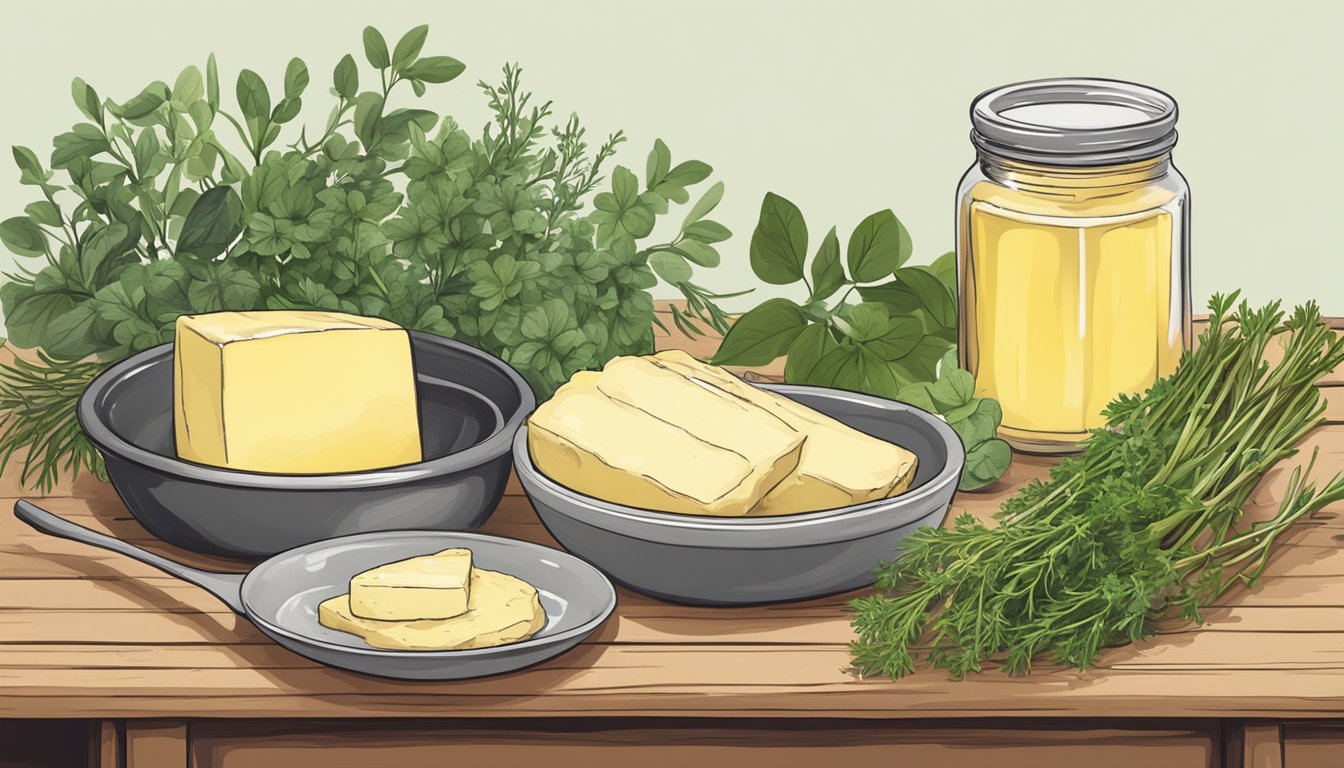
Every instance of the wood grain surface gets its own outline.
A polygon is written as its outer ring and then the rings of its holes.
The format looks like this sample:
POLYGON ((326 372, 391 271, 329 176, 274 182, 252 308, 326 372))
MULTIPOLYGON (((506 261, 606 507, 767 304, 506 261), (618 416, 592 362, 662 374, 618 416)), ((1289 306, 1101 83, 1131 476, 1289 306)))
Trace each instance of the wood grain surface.
MULTIPOLYGON (((569 653, 530 670, 488 679, 447 683, 398 683, 325 668, 277 647, 207 594, 126 557, 32 532, 7 513, 21 492, 13 470, 0 479, 0 718, 304 718, 581 717, 820 718, 1133 717, 1156 718, 1307 718, 1344 716, 1344 511, 1340 505, 1297 527, 1276 555, 1259 589, 1231 595, 1209 612, 1204 627, 1180 626, 1135 646, 1107 651, 1096 669, 1084 672, 1043 667, 1027 677, 1009 677, 994 669, 962 682, 928 670, 901 681, 861 680, 848 671, 849 595, 778 606, 713 609, 667 605, 623 590, 617 612, 592 638, 569 653)), ((202 567, 240 571, 242 563, 193 555, 157 542, 133 520, 110 487, 86 475, 41 499, 44 508, 202 567)), ((1344 370, 1322 383, 1333 421, 1308 437, 1303 449, 1317 449, 1320 476, 1344 470, 1344 370)), ((952 510, 988 517, 1021 482, 1046 474, 1051 460, 1018 455, 1006 477, 984 493, 959 494, 952 510)), ((513 482, 507 496, 483 531, 555 545, 513 482)), ((1266 515, 1301 455, 1274 471, 1253 498, 1249 515, 1266 515)), ((703 352, 715 342, 663 338, 659 342, 703 352)), ((146 738, 144 749, 155 749, 156 733, 128 733, 146 738)))

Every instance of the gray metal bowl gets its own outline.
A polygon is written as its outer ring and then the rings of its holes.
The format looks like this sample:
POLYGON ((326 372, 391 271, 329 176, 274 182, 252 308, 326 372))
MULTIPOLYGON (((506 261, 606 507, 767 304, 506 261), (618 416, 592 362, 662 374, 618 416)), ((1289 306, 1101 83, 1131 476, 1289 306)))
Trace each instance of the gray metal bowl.
POLYGON ((479 349, 437 336, 411 332, 425 461, 386 469, 325 475, 288 475, 235 471, 184 461, 175 456, 172 420, 172 344, 155 347, 111 366, 86 389, 79 402, 78 417, 84 431, 103 456, 113 485, 131 513, 147 530, 167 542, 198 552, 255 560, 308 543, 343 535, 386 530, 462 530, 480 527, 499 504, 511 467, 510 445, 514 432, 535 407, 535 397, 524 379, 508 365, 479 349))
POLYGON ((526 426, 519 429, 513 443, 515 468, 525 492, 544 525, 566 549, 598 566, 621 585, 663 600, 700 605, 753 604, 797 600, 844 592, 873 584, 878 561, 890 559, 903 538, 918 527, 943 523, 964 467, 964 448, 953 430, 939 418, 906 404, 839 390, 806 386, 762 385, 876 437, 897 443, 918 455, 919 465, 911 490, 893 498, 823 511, 771 517, 730 518, 666 513, 606 502, 564 487, 540 472, 529 458, 526 426))

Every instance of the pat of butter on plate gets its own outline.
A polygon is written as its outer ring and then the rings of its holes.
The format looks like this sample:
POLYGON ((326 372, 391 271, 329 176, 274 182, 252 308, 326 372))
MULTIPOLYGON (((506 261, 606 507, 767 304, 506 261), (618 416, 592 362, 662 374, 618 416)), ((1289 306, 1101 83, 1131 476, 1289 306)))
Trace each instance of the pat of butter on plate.
POLYGON ((472 564, 472 552, 464 548, 451 548, 433 554, 390 563, 357 574, 350 581, 350 611, 355 617, 385 621, 409 621, 452 618, 465 613, 469 607, 472 564))

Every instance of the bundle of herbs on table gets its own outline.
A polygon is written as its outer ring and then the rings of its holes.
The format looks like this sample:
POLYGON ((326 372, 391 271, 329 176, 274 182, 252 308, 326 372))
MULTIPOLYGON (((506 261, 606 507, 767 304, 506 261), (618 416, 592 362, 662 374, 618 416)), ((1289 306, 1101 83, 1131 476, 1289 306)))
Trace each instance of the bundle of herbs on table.
POLYGON ((1276 515, 1246 525, 1242 509, 1271 468, 1297 453, 1299 442, 1324 421, 1325 401, 1314 384, 1344 362, 1344 338, 1323 322, 1314 303, 1299 307, 1287 319, 1277 303, 1255 310, 1233 296, 1212 299, 1210 325, 1174 373, 1141 395, 1117 397, 1106 410, 1107 424, 1090 435, 1081 454, 1061 461, 1046 480, 1030 482, 1004 504, 992 525, 963 514, 950 529, 924 528, 906 540, 900 557, 880 568, 877 594, 855 600, 853 660, 860 674, 901 677, 925 662, 960 677, 998 661, 1009 673, 1025 673, 1040 659, 1082 668, 1094 665, 1103 647, 1135 642, 1156 632, 1161 619, 1200 621, 1200 611, 1238 584, 1255 585, 1277 543, 1296 521, 1344 498, 1344 474, 1319 487, 1308 480, 1315 457, 1291 470, 1276 515), (1271 343, 1282 346, 1282 360, 1272 365, 1264 360, 1271 343))

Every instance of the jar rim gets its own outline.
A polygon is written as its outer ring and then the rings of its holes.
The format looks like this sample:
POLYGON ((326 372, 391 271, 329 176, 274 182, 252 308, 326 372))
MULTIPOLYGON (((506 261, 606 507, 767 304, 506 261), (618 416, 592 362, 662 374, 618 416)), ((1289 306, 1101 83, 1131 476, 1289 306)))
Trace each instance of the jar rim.
POLYGON ((1169 152, 1176 143, 1177 102, 1169 95, 1155 88, 1125 81, 1099 78, 1051 78, 1014 83, 987 90, 973 100, 970 112, 973 144, 983 152, 1011 159, 1050 165, 1075 166, 1107 165, 1150 159, 1169 152))

